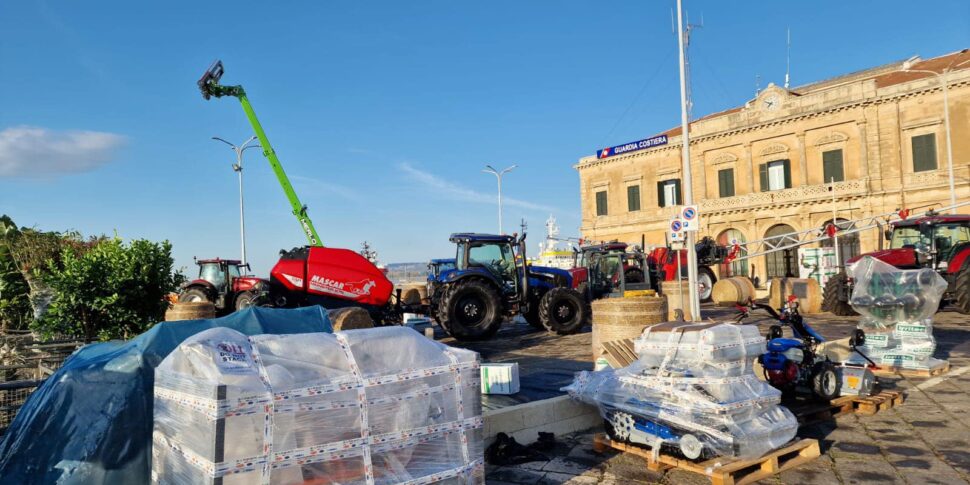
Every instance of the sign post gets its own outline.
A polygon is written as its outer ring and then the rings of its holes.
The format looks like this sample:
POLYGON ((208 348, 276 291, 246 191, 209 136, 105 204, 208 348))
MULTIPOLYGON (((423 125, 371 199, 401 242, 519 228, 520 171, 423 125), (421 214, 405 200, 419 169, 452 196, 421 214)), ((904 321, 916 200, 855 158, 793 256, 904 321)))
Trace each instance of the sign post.
MULTIPOLYGON (((681 138, 682 150, 682 172, 684 193, 683 198, 685 205, 693 205, 692 182, 689 149, 690 138, 689 133, 689 127, 686 64, 684 43, 686 39, 683 29, 682 0, 677 0, 677 8, 679 60, 681 119, 682 134, 681 138)), ((687 254, 691 315, 693 320, 700 320, 700 305, 697 284, 697 277, 698 273, 695 242, 695 231, 687 232, 687 254)))
POLYGON ((700 226, 700 219, 698 210, 696 205, 688 205, 681 208, 680 219, 683 224, 683 230, 686 231, 695 232, 699 230, 700 226))

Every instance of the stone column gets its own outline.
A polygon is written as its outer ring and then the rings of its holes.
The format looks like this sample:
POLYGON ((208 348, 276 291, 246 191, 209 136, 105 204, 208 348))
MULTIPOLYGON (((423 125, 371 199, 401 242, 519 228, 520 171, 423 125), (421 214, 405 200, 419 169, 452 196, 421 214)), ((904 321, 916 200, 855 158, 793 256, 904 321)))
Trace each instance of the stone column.
POLYGON ((699 167, 699 175, 696 179, 700 185, 700 190, 694 190, 694 194, 699 194, 701 197, 695 197, 694 203, 697 204, 699 200, 705 199, 710 197, 707 190, 706 173, 705 154, 701 153, 697 160, 699 167))
POLYGON ((799 157, 799 168, 801 172, 800 181, 801 179, 801 185, 808 185, 808 171, 805 141, 805 136, 804 131, 800 133, 796 134, 797 145, 799 157))
MULTIPOLYGON (((868 143, 866 125, 866 120, 856 122, 857 132, 860 142, 859 163, 860 177, 865 179, 870 177, 868 155, 868 143)), ((866 191, 871 191, 871 181, 867 181, 866 186, 868 190, 866 191)))

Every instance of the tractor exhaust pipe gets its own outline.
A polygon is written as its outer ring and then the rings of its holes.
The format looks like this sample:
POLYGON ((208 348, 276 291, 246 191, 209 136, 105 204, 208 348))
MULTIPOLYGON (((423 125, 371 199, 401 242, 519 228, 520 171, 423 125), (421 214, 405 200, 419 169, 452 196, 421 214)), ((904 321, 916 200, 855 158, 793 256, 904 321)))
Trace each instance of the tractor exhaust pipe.
POLYGON ((518 242, 520 255, 522 259, 522 289, 523 303, 528 307, 528 294, 529 290, 528 275, 528 269, 525 240, 527 235, 524 231, 518 242))

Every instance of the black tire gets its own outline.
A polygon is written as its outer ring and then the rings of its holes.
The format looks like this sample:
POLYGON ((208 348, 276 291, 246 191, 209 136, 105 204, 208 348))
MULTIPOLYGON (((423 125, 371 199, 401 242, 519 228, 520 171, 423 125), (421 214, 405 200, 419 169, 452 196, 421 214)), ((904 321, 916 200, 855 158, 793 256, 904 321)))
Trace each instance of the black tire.
POLYGON ((713 286, 717 281, 717 279, 710 267, 702 266, 698 268, 698 295, 700 302, 708 302, 712 301, 712 294, 713 286))
POLYGON ((526 321, 531 327, 542 330, 545 330, 540 318, 539 311, 539 304, 534 303, 529 306, 529 310, 523 314, 526 321))
POLYGON ((830 362, 822 362, 816 364, 812 378, 812 387, 813 391, 820 399, 828 401, 837 398, 841 393, 841 381, 834 365, 830 362))
POLYGON ((848 301, 841 300, 841 295, 848 292, 844 289, 847 284, 847 277, 846 273, 842 272, 829 278, 825 286, 823 293, 822 309, 838 316, 852 316, 857 314, 848 301))
POLYGON ((239 311, 248 308, 252 306, 256 306, 256 302, 257 296, 255 293, 249 291, 245 291, 238 294, 235 300, 234 305, 235 311, 239 311))
POLYGON ((491 284, 481 280, 464 280, 456 283, 445 289, 445 293, 439 306, 440 323, 451 336, 459 340, 486 340, 494 336, 500 328, 502 321, 500 298, 498 292, 491 284))
POLYGON ((206 292, 203 288, 197 287, 192 287, 180 292, 178 300, 180 303, 191 302, 213 302, 208 292, 206 292))
POLYGON ((955 281, 953 296, 951 302, 961 314, 970 314, 970 265, 962 269, 958 274, 955 281))
POLYGON ((548 291, 538 303, 540 320, 545 329, 561 335, 566 335, 576 333, 590 321, 592 312, 589 304, 579 292, 570 288, 555 288, 548 291))
POLYGON ((625 271, 624 275, 625 283, 629 284, 632 283, 644 283, 645 281, 643 272, 640 269, 632 268, 625 271))

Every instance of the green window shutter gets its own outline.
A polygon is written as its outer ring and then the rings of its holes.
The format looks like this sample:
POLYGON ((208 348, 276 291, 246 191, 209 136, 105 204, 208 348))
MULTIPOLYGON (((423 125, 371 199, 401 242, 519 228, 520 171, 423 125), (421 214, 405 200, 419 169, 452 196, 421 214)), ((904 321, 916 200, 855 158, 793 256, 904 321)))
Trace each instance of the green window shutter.
POLYGON ((843 153, 841 149, 823 152, 823 183, 830 183, 834 178, 834 181, 839 182, 844 181, 843 153))
POLYGON ((608 214, 607 199, 607 191, 600 191, 596 193, 596 212, 597 216, 603 216, 608 214))
POLYGON ((734 177, 733 168, 731 169, 718 170, 719 197, 730 197, 735 195, 734 184, 734 177))
POLYGON ((914 136, 911 140, 912 144, 913 166, 914 172, 933 170, 937 169, 936 139, 934 134, 925 134, 927 135, 914 136))
POLYGON ((665 207, 664 192, 664 182, 660 181, 657 182, 658 204, 659 207, 665 207))
POLYGON ((783 160, 784 180, 785 188, 791 188, 792 186, 791 168, 791 164, 790 160, 783 160))
POLYGON ((760 191, 764 192, 769 190, 769 184, 767 166, 766 162, 758 165, 760 184, 760 191))
POLYGON ((675 200, 674 205, 679 205, 683 204, 681 185, 681 179, 674 179, 675 195, 675 200))
POLYGON ((630 212, 639 211, 640 209, 640 196, 639 185, 632 185, 627 187, 628 209, 630 212))

